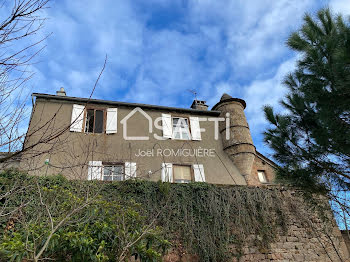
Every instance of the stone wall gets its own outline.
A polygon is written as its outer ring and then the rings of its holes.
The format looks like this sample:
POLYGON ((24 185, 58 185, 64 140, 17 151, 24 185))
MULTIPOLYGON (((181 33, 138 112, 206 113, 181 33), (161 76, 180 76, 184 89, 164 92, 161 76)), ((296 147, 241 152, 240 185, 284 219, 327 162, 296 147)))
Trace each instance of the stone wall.
POLYGON ((262 184, 259 180, 258 175, 258 171, 264 171, 268 182, 273 184, 275 177, 275 170, 273 166, 269 161, 268 159, 264 160, 263 157, 259 157, 258 152, 255 157, 251 173, 251 175, 246 178, 247 180, 247 184, 255 186, 258 186, 262 184))
MULTIPOLYGON (((237 251, 235 246, 231 246, 230 250, 232 254, 242 253, 237 257, 232 256, 231 262, 262 261, 277 261, 281 262, 294 261, 306 261, 310 262, 333 261, 331 262, 340 261, 350 262, 350 254, 341 232, 337 226, 326 200, 325 209, 330 211, 325 213, 328 217, 327 222, 311 212, 300 207, 300 199, 296 198, 290 209, 283 210, 288 218, 286 224, 277 230, 277 236, 271 243, 267 243, 267 246, 263 248, 256 245, 256 240, 265 241, 258 236, 254 235, 250 235, 240 252, 237 251)), ((188 253, 184 247, 177 245, 169 254, 164 257, 163 261, 170 262, 182 261, 201 262, 197 255, 188 253)), ((294 191, 285 191, 285 197, 294 195, 294 191)))
MULTIPOLYGON (((243 249, 244 255, 239 259, 235 259, 232 261, 301 261, 312 261, 316 262, 323 261, 349 261, 349 254, 341 234, 338 228, 334 227, 331 235, 324 234, 318 227, 314 230, 307 229, 297 221, 293 221, 289 226, 288 232, 285 234, 278 235, 276 241, 270 244, 270 248, 266 249, 258 249, 253 246, 248 246, 243 249)), ((318 222, 314 222, 316 227, 318 222)))
MULTIPOLYGON (((253 240, 256 236, 252 236, 252 245, 243 248, 243 255, 238 258, 233 257, 231 261, 233 262, 264 261, 277 261, 281 262, 294 261, 307 261, 311 262, 336 261, 350 261, 349 254, 339 230, 340 229, 334 228, 334 234, 331 238, 332 242, 325 236, 317 236, 310 232, 304 228, 293 224, 287 234, 278 236, 275 242, 270 244, 270 248, 265 249, 254 246, 253 240)), ((174 250, 164 257, 163 261, 168 262, 175 262, 179 261, 184 262, 201 262, 197 255, 190 254, 183 250, 174 250)))

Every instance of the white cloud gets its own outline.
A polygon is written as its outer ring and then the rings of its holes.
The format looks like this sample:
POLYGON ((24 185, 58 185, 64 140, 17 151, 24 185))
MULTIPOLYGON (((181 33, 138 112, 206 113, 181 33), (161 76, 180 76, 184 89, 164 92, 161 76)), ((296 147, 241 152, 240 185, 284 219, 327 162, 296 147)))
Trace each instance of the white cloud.
MULTIPOLYGON (((205 25, 211 23, 218 28, 227 39, 225 47, 222 51, 230 62, 234 72, 238 74, 243 72, 245 73, 260 70, 268 64, 285 55, 288 51, 284 44, 287 37, 291 31, 296 30, 302 21, 301 19, 305 12, 314 6, 316 2, 311 0, 302 1, 297 3, 288 0, 272 1, 251 1, 193 1, 191 16, 194 24, 205 25)), ((213 30, 214 37, 218 30, 213 30)), ((216 40, 216 43, 220 40, 219 36, 216 40)))
MULTIPOLYGON (((143 1, 109 0, 97 1, 73 0, 51 2, 51 8, 46 11, 49 17, 45 33, 54 32, 46 42, 48 46, 40 60, 49 61, 36 66, 43 76, 35 84, 36 92, 50 92, 51 88, 65 87, 69 95, 88 96, 102 66, 105 54, 108 54, 108 63, 94 96, 96 98, 188 107, 192 102, 193 96, 187 89, 195 89, 200 99, 208 100, 208 104, 212 106, 217 103, 224 92, 236 97, 243 97, 247 102, 247 117, 254 137, 260 133, 264 124, 261 106, 267 103, 274 104, 283 97, 285 90, 281 85, 281 81, 285 74, 293 68, 294 59, 291 52, 284 44, 290 32, 298 29, 302 22, 302 17, 306 11, 313 12, 328 1, 306 0, 302 1, 276 0, 224 0, 220 1, 200 0, 193 0, 180 4, 164 0, 143 1), (167 16, 161 17, 161 10, 169 9, 171 14, 181 13, 178 17, 167 16)), ((350 7, 347 0, 330 0, 329 4, 335 10, 350 14, 350 7)))
POLYGON ((232 94, 233 86, 226 82, 221 82, 217 84, 216 84, 212 91, 212 95, 211 96, 209 100, 208 98, 207 104, 211 106, 211 107, 213 106, 220 101, 221 97, 224 93, 232 94))
MULTIPOLYGON (((110 97, 111 91, 117 89, 118 99, 129 100, 135 99, 148 104, 150 98, 155 103, 166 101, 166 97, 174 96, 182 98, 171 100, 174 105, 187 105, 192 97, 187 89, 196 89, 202 99, 213 98, 212 91, 223 83, 238 87, 241 80, 250 81, 253 76, 261 75, 263 70, 277 59, 281 59, 288 51, 284 44, 288 29, 294 26, 305 10, 312 5, 310 0, 295 4, 285 0, 276 2, 271 0, 265 1, 193 1, 188 4, 186 24, 170 29, 150 29, 147 25, 148 20, 152 18, 152 14, 146 10, 143 14, 130 1, 117 1, 106 0, 98 3, 94 1, 66 1, 59 4, 55 2, 48 12, 50 16, 48 30, 54 33, 48 44, 48 53, 51 58, 49 68, 55 81, 66 82, 68 91, 72 89, 75 94, 76 89, 91 84, 91 68, 101 64, 100 59, 108 53, 108 65, 95 95, 101 98, 110 97)), ((168 5, 163 1, 156 1, 151 4, 164 8, 168 5)), ((231 90, 227 93, 234 91, 238 95, 242 95, 242 90, 231 90)))
POLYGON ((330 0, 329 3, 330 8, 335 12, 340 13, 344 15, 349 16, 350 14, 350 4, 349 0, 330 0))
POLYGON ((245 111, 251 131, 253 135, 258 135, 267 127, 267 122, 264 117, 263 110, 263 105, 271 105, 276 109, 281 109, 279 106, 279 101, 283 98, 287 91, 286 87, 282 86, 282 82, 285 76, 295 68, 296 56, 286 61, 281 64, 273 77, 267 79, 254 81, 248 86, 244 87, 245 93, 243 98, 244 98, 247 104, 247 107, 245 111))
POLYGON ((67 79, 71 85, 71 86, 79 88, 81 88, 81 87, 89 82, 90 78, 87 72, 76 71, 72 71, 68 74, 67 79))

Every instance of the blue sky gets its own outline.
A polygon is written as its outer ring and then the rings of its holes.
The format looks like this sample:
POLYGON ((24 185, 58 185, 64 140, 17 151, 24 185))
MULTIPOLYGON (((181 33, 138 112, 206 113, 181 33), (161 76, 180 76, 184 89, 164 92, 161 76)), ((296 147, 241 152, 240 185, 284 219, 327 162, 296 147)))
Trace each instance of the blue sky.
POLYGON ((268 155, 269 151, 263 143, 262 133, 266 126, 261 107, 266 103, 276 106, 287 90, 280 84, 285 74, 293 70, 297 55, 286 48, 285 42, 289 34, 300 27, 304 12, 314 12, 321 7, 329 5, 334 11, 350 14, 349 0, 305 0, 301 1, 281 0, 242 0, 230 1, 198 0, 180 1, 153 0, 113 1, 61 0, 51 2, 44 15, 48 18, 44 29, 37 38, 53 33, 45 41, 46 48, 36 58, 36 63, 31 66, 36 76, 27 84, 31 91, 54 94, 60 87, 65 87, 68 96, 88 97, 101 68, 106 54, 108 58, 107 66, 92 98, 182 107, 190 107, 194 96, 187 90, 196 89, 199 99, 206 100, 211 107, 218 101, 224 92, 236 97, 245 99, 247 103, 246 113, 254 141, 259 151, 268 155))

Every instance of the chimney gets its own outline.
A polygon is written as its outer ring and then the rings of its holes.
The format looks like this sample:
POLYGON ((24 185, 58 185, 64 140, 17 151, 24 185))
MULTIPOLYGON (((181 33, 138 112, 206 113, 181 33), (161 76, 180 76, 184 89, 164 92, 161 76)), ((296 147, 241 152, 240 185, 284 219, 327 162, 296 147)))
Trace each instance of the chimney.
POLYGON ((66 93, 63 87, 61 87, 59 91, 56 91, 56 95, 59 96, 66 96, 66 93))
POLYGON ((191 106, 192 109, 203 110, 208 110, 208 105, 206 105, 206 101, 200 100, 194 100, 191 106))

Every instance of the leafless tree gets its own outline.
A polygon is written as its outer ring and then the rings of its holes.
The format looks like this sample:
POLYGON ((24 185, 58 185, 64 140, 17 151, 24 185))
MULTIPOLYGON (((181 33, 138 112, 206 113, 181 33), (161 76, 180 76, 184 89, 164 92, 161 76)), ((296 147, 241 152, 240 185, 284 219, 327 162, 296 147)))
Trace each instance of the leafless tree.
MULTIPOLYGON (((27 81, 33 77, 33 72, 29 71, 33 59, 44 47, 43 43, 47 36, 38 40, 35 36, 43 26, 45 20, 42 16, 42 11, 47 8, 48 0, 15 0, 9 13, 10 15, 4 19, 0 26, 0 70, 0 151, 6 151, 9 153, 0 157, 0 164, 9 163, 14 160, 19 156, 23 156, 23 152, 32 151, 27 157, 32 158, 38 155, 47 153, 58 147, 62 147, 64 141, 60 137, 69 130, 70 125, 63 126, 54 129, 56 117, 60 112, 60 107, 49 120, 40 122, 39 124, 32 126, 31 130, 26 133, 24 131, 29 118, 26 102, 29 95, 29 91, 26 87, 27 81), (23 143, 30 137, 35 137, 34 142, 30 144, 23 143)), ((104 70, 107 59, 106 57, 101 71, 90 94, 91 97, 104 70)), ((10 2, 3 1, 0 7, 6 9, 10 2)))
POLYGON ((32 78, 33 73, 30 69, 33 59, 44 47, 43 43, 47 36, 38 39, 37 34, 42 29, 45 19, 43 16, 43 10, 47 8, 48 0, 13 0, 9 1, 3 0, 0 4, 0 8, 8 12, 8 16, 3 19, 0 23, 0 150, 10 152, 18 150, 21 146, 24 136, 19 130, 20 125, 24 119, 29 116, 26 113, 26 103, 29 93, 26 87, 28 80, 32 78))
MULTIPOLYGON (((34 59, 45 46, 44 42, 48 35, 41 38, 37 37, 45 22, 44 9, 48 7, 49 0, 0 0, 0 9, 7 10, 9 15, 0 22, 0 150, 9 152, 5 157, 0 157, 0 164, 9 162, 18 156, 30 151, 29 159, 39 155, 60 151, 69 152, 66 146, 69 141, 62 135, 70 130, 70 124, 56 128, 55 121, 57 116, 60 112, 60 107, 48 121, 39 121, 38 125, 33 125, 30 132, 24 133, 19 129, 26 124, 29 117, 26 103, 29 97, 30 91, 27 87, 29 81, 34 75, 31 69, 34 59), (24 139, 34 136, 34 143, 25 144, 24 139)), ((95 190, 91 193, 89 185, 80 189, 85 190, 81 195, 81 202, 72 204, 67 210, 57 210, 54 205, 50 206, 47 198, 38 183, 29 185, 14 184, 0 195, 1 206, 0 211, 0 217, 4 217, 7 222, 6 229, 10 230, 20 222, 24 227, 32 223, 47 223, 50 229, 48 234, 44 234, 39 238, 44 244, 34 249, 28 247, 28 251, 32 256, 33 261, 41 260, 55 232, 68 223, 77 223, 71 217, 89 206, 95 200, 99 192, 95 190), (10 200, 16 198, 29 190, 36 191, 40 203, 38 208, 43 210, 38 217, 29 218, 20 214, 27 205, 34 203, 36 199, 25 199, 15 206, 10 200)), ((56 169, 65 169, 79 170, 85 174, 86 163, 89 156, 93 155, 96 150, 93 142, 88 142, 78 169, 76 169, 73 163, 60 166, 56 169)), ((106 66, 107 56, 90 94, 90 99, 106 66)), ((137 240, 143 237, 154 226, 152 222, 137 240)), ((132 243, 123 249, 123 258, 127 251, 134 243, 132 243)), ((69 151, 72 156, 76 154, 73 147, 73 151, 69 151)), ((39 168, 32 164, 31 169, 39 168)), ((75 178, 83 176, 76 174, 75 178)))
MULTIPOLYGON (((9 162, 22 153, 31 149, 41 144, 50 143, 54 144, 59 137, 70 128, 68 126, 58 130, 51 130, 50 129, 58 112, 56 112, 55 116, 47 122, 35 127, 31 135, 35 135, 39 130, 50 130, 36 142, 28 147, 24 147, 23 144, 26 134, 20 130, 26 124, 29 117, 26 105, 31 90, 27 89, 28 81, 35 75, 31 68, 35 58, 45 46, 44 42, 49 35, 37 38, 44 25, 45 20, 44 11, 48 6, 49 0, 0 0, 0 9, 9 14, 0 21, 0 151, 5 151, 9 152, 5 156, 0 158, 0 164, 9 162)), ((0 196, 1 203, 0 216, 9 218, 7 227, 10 228, 16 223, 13 217, 17 215, 29 202, 23 202, 16 206, 8 204, 9 200, 18 196, 29 190, 28 185, 24 186, 16 183, 0 196)), ((88 196, 82 205, 70 209, 56 225, 51 219, 52 230, 47 238, 45 244, 34 257, 35 262, 41 256, 51 238, 52 234, 69 219, 71 215, 85 207, 90 203, 91 196, 88 196)), ((42 196, 40 187, 37 188, 41 203, 50 218, 52 210, 46 204, 42 196)), ((98 78, 99 79, 104 69, 106 63, 106 59, 104 65, 98 78)), ((98 80, 97 80, 94 87, 96 87, 98 80)))

